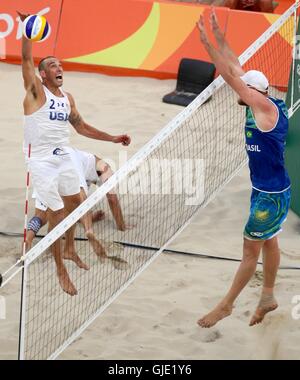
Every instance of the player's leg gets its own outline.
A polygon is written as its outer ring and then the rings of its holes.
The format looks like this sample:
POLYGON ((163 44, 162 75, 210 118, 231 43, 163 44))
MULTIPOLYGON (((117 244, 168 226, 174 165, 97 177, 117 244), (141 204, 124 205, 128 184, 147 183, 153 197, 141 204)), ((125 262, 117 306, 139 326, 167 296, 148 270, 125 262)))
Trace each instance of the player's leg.
MULTIPOLYGON (((67 183, 67 189, 62 188, 61 191, 70 191, 70 183, 72 172, 75 170, 79 180, 80 192, 79 191, 80 204, 86 200, 88 189, 86 178, 92 176, 96 180, 98 179, 97 174, 95 171, 95 157, 91 154, 74 149, 69 149, 70 158, 72 163, 72 168, 71 168, 63 174, 63 178, 62 182, 67 183), (70 177, 69 179, 65 179, 66 175, 70 177)), ((106 257, 104 248, 96 238, 94 234, 92 222, 92 215, 91 211, 87 211, 87 212, 79 221, 83 224, 85 230, 85 234, 94 251, 101 259, 106 257)), ((72 230, 68 232, 68 236, 66 239, 66 254, 69 256, 74 257, 75 253, 75 247, 74 236, 71 236, 72 230)))
MULTIPOLYGON (((80 258, 77 254, 75 248, 75 234, 76 224, 74 224, 66 231, 65 236, 65 244, 63 256, 64 259, 71 260, 75 262, 77 266, 83 269, 88 270, 89 268, 80 258)), ((72 212, 80 205, 81 202, 80 193, 72 195, 67 196, 63 196, 64 208, 64 217, 68 216, 72 212)))
MULTIPOLYGON (((106 258, 107 256, 104 248, 99 241, 95 236, 93 228, 92 213, 93 212, 89 211, 80 219, 80 221, 83 225, 85 232, 85 234, 94 251, 98 257, 102 260, 106 258)), ((81 188, 80 194, 81 202, 85 201, 87 197, 85 192, 83 188, 81 188)))
POLYGON ((256 310, 250 321, 250 326, 254 325, 261 322, 266 314, 271 311, 275 310, 278 306, 277 302, 274 296, 274 289, 276 277, 278 269, 280 262, 280 252, 278 244, 278 240, 277 235, 271 239, 265 241, 263 248, 263 273, 264 275, 262 292, 260 300, 256 310))
POLYGON ((35 210, 35 214, 30 220, 28 223, 27 229, 26 242, 26 251, 27 251, 31 248, 33 239, 34 239, 38 232, 47 222, 47 217, 46 210, 44 211, 37 208, 35 210))
MULTIPOLYGON (((58 191, 58 180, 59 174, 57 168, 57 159, 51 156, 46 160, 31 160, 29 164, 32 180, 33 187, 35 188, 37 197, 47 208, 47 216, 49 231, 50 231, 64 219, 64 205, 58 191)), ((59 238, 51 245, 50 249, 55 261, 59 282, 63 290, 67 293, 71 295, 77 294, 77 290, 72 283, 63 262, 63 258, 61 248, 61 238, 59 238)))
POLYGON ((231 314, 234 302, 242 290, 251 278, 255 271, 259 255, 264 242, 263 238, 264 234, 263 232, 265 227, 261 220, 261 216, 266 214, 261 212, 261 206, 264 207, 261 202, 261 193, 253 189, 251 196, 250 216, 244 230, 243 257, 230 289, 226 295, 218 305, 208 314, 199 320, 198 323, 201 327, 210 327, 217 323, 220 320, 231 314))
MULTIPOLYGON (((58 192, 63 200, 64 207, 65 217, 75 210, 81 203, 80 192, 80 181, 78 173, 69 154, 62 157, 60 164, 58 179, 58 192)), ((66 259, 74 261, 80 268, 87 270, 89 269, 87 265, 80 259, 76 252, 74 239, 75 235, 76 223, 66 231, 65 236, 65 244, 63 256, 65 260, 66 259)))
POLYGON ((278 238, 279 237, 275 236, 270 239, 265 241, 263 248, 263 269, 264 277, 263 288, 263 292, 268 293, 273 293, 277 273, 280 263, 280 251, 278 243, 278 238))
MULTIPOLYGON (((126 226, 123 215, 119 200, 117 194, 112 190, 107 194, 107 198, 111 212, 116 223, 118 230, 123 231, 125 231, 127 226, 126 226)), ((106 182, 113 174, 113 173, 110 167, 106 162, 99 158, 95 156, 96 158, 96 170, 97 172, 100 176, 102 183, 106 182)))
POLYGON ((234 302, 240 293, 247 284, 255 272, 257 263, 262 245, 263 245, 263 241, 254 241, 248 240, 244 238, 243 253, 243 257, 235 276, 232 284, 230 289, 226 295, 222 300, 210 313, 199 319, 198 324, 202 327, 211 327, 217 323, 217 322, 231 314, 234 302))
POLYGON ((260 232, 261 238, 265 240, 263 248, 263 264, 264 282, 261 297, 258 305, 250 321, 250 326, 260 323, 268 312, 275 310, 278 306, 277 302, 274 297, 273 292, 277 273, 280 262, 280 253, 277 234, 282 230, 281 226, 287 216, 290 202, 290 189, 280 193, 259 193, 257 197, 258 200, 254 209, 252 221, 249 225, 252 229, 260 232))
POLYGON ((247 284, 254 274, 256 269, 257 263, 260 253, 262 247, 264 243, 263 241, 252 241, 244 238, 243 251, 243 255, 241 263, 236 274, 232 285, 228 293, 225 298, 225 304, 232 306, 234 302, 240 293, 247 284))
POLYGON ((125 223, 121 207, 119 201, 118 197, 116 194, 112 193, 108 193, 107 195, 107 199, 109 204, 110 209, 116 224, 118 230, 123 231, 124 231, 128 228, 127 227, 125 223))
MULTIPOLYGON (((65 292, 71 295, 76 295, 77 291, 70 279, 67 271, 64 265, 63 260, 61 248, 61 243, 63 239, 59 238, 52 244, 51 248, 51 252, 54 258, 57 270, 57 273, 60 285, 65 292)), ((64 219, 64 210, 63 208, 53 212, 50 208, 47 212, 47 217, 49 225, 49 229, 50 231, 64 219)))

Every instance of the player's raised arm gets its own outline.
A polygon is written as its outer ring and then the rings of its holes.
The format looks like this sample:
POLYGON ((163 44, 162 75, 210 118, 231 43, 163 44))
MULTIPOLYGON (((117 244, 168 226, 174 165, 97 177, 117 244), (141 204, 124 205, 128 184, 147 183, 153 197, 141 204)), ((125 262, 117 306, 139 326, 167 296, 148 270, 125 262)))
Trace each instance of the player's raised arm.
POLYGON ((223 54, 217 49, 213 45, 209 39, 206 32, 203 16, 200 16, 197 26, 199 30, 201 41, 216 67, 217 70, 230 87, 237 93, 242 102, 252 108, 255 114, 257 120, 263 130, 267 131, 273 128, 277 116, 277 112, 273 104, 268 100, 264 94, 248 86, 241 78, 239 71, 237 71, 235 66, 233 66, 231 62, 225 59, 223 54), (269 114, 269 118, 265 118, 265 114, 269 114))
MULTIPOLYGON (((35 98, 37 98, 42 85, 41 82, 35 73, 34 63, 32 53, 32 42, 23 35, 22 38, 22 73, 24 82, 24 86, 26 91, 30 91, 35 98)), ((28 15, 17 12, 22 22, 25 20, 28 15)))
MULTIPOLYGON (((248 89, 246 85, 241 81, 233 67, 232 63, 225 57, 221 50, 216 48, 209 39, 206 30, 204 22, 204 17, 201 15, 197 23, 197 27, 199 31, 200 39, 202 43, 209 55, 216 68, 219 73, 228 84, 240 95, 240 91, 243 91, 243 96, 245 95, 244 92, 247 93, 248 89), (236 87, 238 83, 238 88, 236 87)), ((209 19, 212 20, 212 15, 209 19)))
POLYGON ((224 34, 221 30, 218 23, 216 14, 214 8, 212 8, 212 11, 210 15, 210 20, 211 28, 217 42, 219 49, 220 53, 223 55, 224 59, 228 61, 232 66, 232 70, 234 70, 237 75, 241 76, 245 74, 245 73, 241 66, 238 58, 231 48, 230 47, 224 36, 224 34))
POLYGON ((130 144, 131 138, 127 135, 121 135, 113 136, 105 132, 99 130, 91 126, 84 121, 78 111, 73 97, 72 95, 68 93, 68 97, 70 102, 71 110, 70 114, 69 119, 70 124, 74 127, 77 132, 78 133, 86 137, 98 140, 107 141, 117 143, 121 143, 126 146, 130 144))

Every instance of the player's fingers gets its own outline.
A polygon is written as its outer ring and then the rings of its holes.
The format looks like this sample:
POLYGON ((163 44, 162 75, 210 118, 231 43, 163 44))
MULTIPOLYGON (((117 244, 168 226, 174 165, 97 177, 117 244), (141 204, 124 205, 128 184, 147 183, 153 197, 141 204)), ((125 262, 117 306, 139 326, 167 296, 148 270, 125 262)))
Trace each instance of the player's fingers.
POLYGON ((205 30, 204 18, 203 15, 201 15, 200 20, 200 26, 202 30, 205 30))

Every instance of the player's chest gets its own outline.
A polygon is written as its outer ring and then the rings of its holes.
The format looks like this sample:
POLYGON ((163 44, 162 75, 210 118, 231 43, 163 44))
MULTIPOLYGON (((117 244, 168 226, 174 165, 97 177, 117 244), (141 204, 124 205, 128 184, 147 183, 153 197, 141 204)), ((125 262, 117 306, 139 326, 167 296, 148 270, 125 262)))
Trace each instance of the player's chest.
POLYGON ((58 121, 65 122, 68 120, 70 113, 70 105, 68 101, 67 102, 65 98, 58 99, 60 98, 51 98, 47 100, 47 103, 46 112, 50 121, 58 121))

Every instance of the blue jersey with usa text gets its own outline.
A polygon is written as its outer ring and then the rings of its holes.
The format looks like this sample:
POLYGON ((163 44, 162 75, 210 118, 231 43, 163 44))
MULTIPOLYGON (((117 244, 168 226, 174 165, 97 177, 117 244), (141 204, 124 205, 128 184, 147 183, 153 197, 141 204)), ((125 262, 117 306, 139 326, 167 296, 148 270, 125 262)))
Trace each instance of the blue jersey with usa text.
POLYGON ((285 142, 288 130, 288 110, 283 100, 269 97, 268 99, 275 105, 278 111, 278 119, 273 129, 267 132, 260 130, 257 125, 250 107, 246 107, 246 123, 245 128, 246 148, 249 159, 250 176, 253 188, 265 192, 282 192, 290 187, 290 180, 284 164, 284 156, 285 142))

